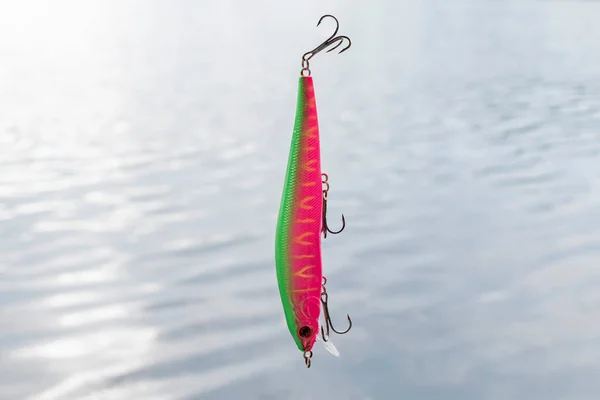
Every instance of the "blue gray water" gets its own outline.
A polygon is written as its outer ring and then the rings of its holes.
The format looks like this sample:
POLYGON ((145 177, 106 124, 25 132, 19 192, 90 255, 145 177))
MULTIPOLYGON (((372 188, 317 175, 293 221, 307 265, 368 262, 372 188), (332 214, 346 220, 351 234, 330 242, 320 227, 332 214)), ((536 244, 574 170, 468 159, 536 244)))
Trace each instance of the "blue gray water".
POLYGON ((495 400, 511 399, 596 400, 600 395, 600 37, 600 3, 595 1, 294 1, 117 1, 89 2, 59 0, 51 2, 7 1, 0 3, 0 400, 384 399, 495 400), (323 166, 330 178, 330 217, 335 228, 343 211, 348 221, 344 233, 325 240, 324 259, 334 319, 342 325, 346 311, 355 319, 352 333, 334 339, 342 357, 334 358, 319 347, 308 371, 284 324, 273 268, 274 231, 294 115, 300 56, 330 33, 330 25, 314 26, 323 13, 335 13, 354 46, 344 55, 318 55, 312 62, 321 125, 323 166))

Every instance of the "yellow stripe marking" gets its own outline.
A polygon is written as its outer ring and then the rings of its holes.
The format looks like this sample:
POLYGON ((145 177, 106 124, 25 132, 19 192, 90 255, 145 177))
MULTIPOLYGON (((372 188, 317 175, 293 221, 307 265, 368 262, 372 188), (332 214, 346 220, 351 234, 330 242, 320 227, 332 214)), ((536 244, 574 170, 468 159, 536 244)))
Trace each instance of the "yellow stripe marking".
POLYGON ((307 137, 312 138, 317 138, 317 137, 316 133, 318 128, 315 126, 311 126, 313 127, 308 128, 305 133, 307 137))
POLYGON ((313 223, 317 221, 314 219, 307 218, 305 219, 299 219, 295 221, 298 223, 313 223))
POLYGON ((298 236, 294 239, 295 243, 302 245, 309 246, 307 245, 312 245, 312 242, 309 242, 303 239, 314 234, 314 232, 306 232, 298 236))
POLYGON ((312 181, 308 182, 306 182, 302 183, 302 186, 307 187, 311 186, 315 186, 316 184, 316 182, 312 181))
POLYGON ((292 293, 303 293, 313 291, 319 291, 322 289, 318 288, 308 288, 306 289, 296 289, 292 290, 292 293))
POLYGON ((316 161, 318 160, 314 159, 307 162, 302 166, 305 171, 312 172, 316 171, 316 167, 312 166, 318 162, 316 161))
POLYGON ((313 268, 317 268, 316 267, 315 265, 309 265, 294 273, 293 275, 298 277, 307 278, 312 278, 316 277, 316 275, 310 274, 306 274, 306 272, 313 268))
POLYGON ((295 259, 301 259, 314 258, 317 256, 313 255, 293 255, 292 257, 295 259))
POLYGON ((313 209, 313 206, 305 203, 307 203, 316 198, 314 197, 316 196, 308 196, 303 199, 300 202, 299 208, 306 210, 310 210, 313 209))

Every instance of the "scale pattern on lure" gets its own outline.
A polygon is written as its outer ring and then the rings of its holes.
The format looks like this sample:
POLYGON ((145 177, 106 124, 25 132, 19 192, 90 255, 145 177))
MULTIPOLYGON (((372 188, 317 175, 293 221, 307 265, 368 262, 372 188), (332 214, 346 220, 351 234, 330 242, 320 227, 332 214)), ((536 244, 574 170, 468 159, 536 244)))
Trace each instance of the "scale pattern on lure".
POLYGON ((304 354, 306 364, 309 368, 313 347, 319 331, 319 317, 323 308, 326 328, 321 327, 321 332, 324 342, 328 342, 330 330, 342 334, 347 332, 351 327, 351 321, 348 315, 349 327, 346 331, 338 332, 332 326, 327 304, 328 296, 325 287, 326 281, 322 271, 321 244, 321 233, 326 238, 327 232, 335 234, 341 232, 346 224, 342 214, 342 228, 335 233, 327 227, 326 215, 327 195, 329 189, 328 176, 321 171, 319 128, 313 80, 310 74, 309 61, 314 55, 328 47, 334 45, 329 51, 336 49, 347 39, 348 44, 340 53, 348 49, 352 43, 347 36, 336 36, 339 26, 337 19, 330 15, 325 15, 319 20, 318 27, 325 17, 333 18, 337 25, 335 32, 319 46, 303 55, 301 75, 299 79, 297 104, 295 124, 291 142, 286 175, 277 224, 275 252, 277 277, 281 299, 288 328, 298 347, 304 354))

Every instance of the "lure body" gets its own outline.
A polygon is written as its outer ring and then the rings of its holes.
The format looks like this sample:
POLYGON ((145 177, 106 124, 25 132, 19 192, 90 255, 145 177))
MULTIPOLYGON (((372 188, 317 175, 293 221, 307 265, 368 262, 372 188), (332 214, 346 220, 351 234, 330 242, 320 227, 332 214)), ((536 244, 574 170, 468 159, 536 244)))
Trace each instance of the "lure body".
POLYGON ((319 331, 319 317, 321 310, 321 302, 320 298, 322 286, 321 234, 323 225, 323 202, 320 151, 320 141, 313 81, 311 76, 301 76, 299 80, 296 116, 288 160, 286 175, 277 224, 275 252, 278 286, 288 328, 299 349, 305 352, 311 351, 319 331))

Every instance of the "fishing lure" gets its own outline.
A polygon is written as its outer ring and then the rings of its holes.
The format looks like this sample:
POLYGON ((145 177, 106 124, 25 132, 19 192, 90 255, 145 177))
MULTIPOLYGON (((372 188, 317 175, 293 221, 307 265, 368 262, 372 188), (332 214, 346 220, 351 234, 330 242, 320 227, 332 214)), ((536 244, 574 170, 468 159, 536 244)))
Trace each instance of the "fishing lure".
POLYGON ((310 368, 313 348, 319 332, 319 319, 322 308, 325 321, 325 328, 320 325, 321 338, 335 356, 338 351, 328 342, 330 331, 340 334, 346 334, 352 327, 352 322, 348 314, 349 327, 344 331, 338 331, 333 327, 329 313, 326 287, 327 279, 323 276, 321 252, 321 235, 326 239, 327 233, 338 234, 345 228, 345 219, 342 213, 342 227, 337 231, 331 231, 328 226, 326 217, 327 205, 327 195, 329 190, 328 175, 321 172, 320 140, 313 80, 309 66, 310 59, 326 48, 331 47, 327 52, 333 51, 347 40, 347 44, 339 53, 346 51, 352 45, 348 36, 336 36, 339 29, 339 21, 333 15, 323 15, 317 25, 318 27, 325 18, 332 18, 336 23, 336 29, 330 37, 314 49, 302 55, 302 67, 299 82, 296 115, 288 160, 286 175, 278 218, 276 234, 275 254, 278 285, 287 325, 290 332, 297 346, 303 353, 306 366, 310 368))

